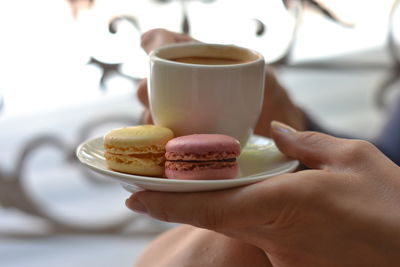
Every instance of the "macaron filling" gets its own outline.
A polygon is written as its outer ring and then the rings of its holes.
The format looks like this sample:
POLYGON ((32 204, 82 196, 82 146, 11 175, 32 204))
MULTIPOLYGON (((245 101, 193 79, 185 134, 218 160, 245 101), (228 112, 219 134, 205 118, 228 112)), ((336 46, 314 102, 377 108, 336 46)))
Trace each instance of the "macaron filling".
POLYGON ((165 173, 168 178, 173 179, 203 180, 218 179, 229 179, 237 176, 239 167, 236 159, 240 154, 240 146, 237 140, 229 136, 217 134, 195 134, 193 135, 183 136, 172 139, 166 144, 166 154, 165 173))
POLYGON ((236 168, 237 164, 236 159, 228 159, 230 160, 208 161, 166 161, 165 166, 167 169, 174 170, 185 171, 192 170, 211 169, 232 168, 236 168))
POLYGON ((196 161, 205 161, 226 160, 235 160, 239 153, 237 151, 233 151, 231 152, 210 152, 202 154, 190 153, 186 153, 168 152, 165 154, 166 158, 170 161, 191 161, 195 162, 196 161))

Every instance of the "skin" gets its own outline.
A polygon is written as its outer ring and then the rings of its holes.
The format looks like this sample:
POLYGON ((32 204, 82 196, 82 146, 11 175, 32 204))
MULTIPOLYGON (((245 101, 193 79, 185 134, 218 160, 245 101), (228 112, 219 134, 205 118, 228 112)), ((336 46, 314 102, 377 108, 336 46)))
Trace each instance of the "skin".
MULTIPOLYGON (((193 193, 173 193, 144 191, 135 193, 126 202, 127 206, 133 210, 163 221, 189 224, 197 227, 211 230, 253 247, 255 253, 257 248, 265 252, 273 266, 398 266, 400 245, 400 167, 393 163, 371 144, 365 141, 340 139, 320 133, 295 131, 286 125, 273 123, 272 136, 280 150, 288 156, 299 160, 311 169, 274 177, 252 185, 221 191, 193 193)), ((175 266, 204 266, 195 264, 175 266)), ((260 257, 260 263, 269 263, 260 257)))
POLYGON ((185 225, 168 231, 161 235, 148 246, 137 260, 134 266, 139 267, 151 267, 158 266, 162 267, 191 266, 201 267, 218 266, 240 266, 263 267, 268 267, 272 266, 269 261, 263 250, 256 248, 253 246, 209 230, 194 227, 185 225))

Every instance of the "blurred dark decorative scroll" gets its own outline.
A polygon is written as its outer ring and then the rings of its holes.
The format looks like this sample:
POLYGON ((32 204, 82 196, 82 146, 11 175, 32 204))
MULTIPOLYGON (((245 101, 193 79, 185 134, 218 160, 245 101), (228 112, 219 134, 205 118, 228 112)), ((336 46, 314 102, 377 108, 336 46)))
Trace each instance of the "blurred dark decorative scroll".
MULTIPOLYGON (((297 31, 298 27, 300 27, 303 10, 308 7, 314 9, 321 14, 341 26, 348 27, 352 27, 353 24, 343 21, 331 11, 316 1, 312 0, 281 0, 289 12, 295 19, 296 23, 292 33, 290 45, 288 46, 287 50, 280 59, 272 63, 277 66, 280 65, 288 65, 296 39, 297 31)), ((120 71, 122 63, 108 63, 96 58, 92 57, 89 63, 100 67, 102 71, 102 76, 100 82, 100 88, 105 90, 106 86, 106 82, 109 77, 116 74, 129 79, 136 84, 139 78, 126 75, 120 71)), ((217 1, 215 0, 150 0, 162 4, 166 4, 175 1, 179 2, 182 15, 180 32, 184 34, 190 34, 190 28, 191 28, 189 15, 186 6, 192 2, 198 1, 206 3, 212 3, 217 1)), ((127 22, 134 26, 135 30, 141 34, 140 22, 131 15, 120 15, 111 19, 109 25, 109 32, 113 34, 117 33, 119 23, 123 22, 127 22)), ((267 27, 261 19, 257 18, 252 18, 257 24, 255 34, 258 37, 263 36, 267 30, 267 27)), ((69 0, 78 5, 79 2, 85 0, 69 0)), ((91 6, 94 2, 93 0, 89 2, 91 6)))
POLYGON ((296 68, 300 68, 334 70, 350 71, 371 70, 388 70, 388 77, 377 87, 375 101, 376 107, 383 110, 387 107, 385 100, 385 97, 389 91, 393 89, 395 84, 400 80, 400 64, 399 45, 396 41, 395 34, 395 16, 399 10, 400 0, 394 0, 388 18, 388 28, 386 40, 387 51, 392 61, 392 65, 388 67, 386 64, 374 63, 369 64, 361 63, 323 63, 319 62, 313 63, 289 64, 291 53, 295 45, 297 30, 301 23, 300 13, 307 7, 314 9, 328 19, 344 27, 355 27, 353 23, 341 20, 337 15, 325 7, 317 1, 313 0, 282 0, 285 6, 290 11, 292 8, 292 12, 296 18, 296 25, 293 34, 291 43, 284 56, 276 61, 272 63, 272 65, 296 68))
POLYGON ((112 222, 101 226, 67 222, 62 220, 55 216, 38 202, 29 188, 27 184, 27 164, 35 152, 45 147, 51 147, 57 150, 63 155, 64 161, 72 166, 79 169, 82 173, 81 177, 94 186, 106 186, 111 183, 101 179, 81 164, 75 156, 75 148, 82 142, 90 137, 91 131, 96 128, 106 124, 119 122, 123 125, 133 125, 138 123, 129 116, 110 116, 91 121, 86 124, 80 129, 75 145, 70 145, 60 137, 55 135, 45 134, 36 136, 26 142, 17 159, 14 170, 7 172, 0 168, 0 206, 4 208, 16 209, 26 214, 42 219, 47 225, 46 232, 29 233, 7 232, 0 232, 0 236, 9 237, 44 236, 51 234, 64 234, 75 233, 92 234, 139 235, 152 235, 165 229, 162 226, 142 216, 138 216, 132 213, 124 218, 116 219, 112 222), (139 228, 135 230, 135 225, 144 225, 139 228), (127 231, 128 227, 134 229, 127 231))
POLYGON ((394 88, 396 83, 399 82, 400 76, 400 64, 399 45, 396 41, 395 34, 395 15, 399 13, 400 0, 395 0, 393 4, 390 12, 388 24, 387 41, 387 45, 390 56, 393 61, 392 66, 389 71, 389 75, 381 84, 377 89, 376 94, 376 104, 378 108, 383 109, 386 107, 385 100, 385 96, 388 92, 394 88))

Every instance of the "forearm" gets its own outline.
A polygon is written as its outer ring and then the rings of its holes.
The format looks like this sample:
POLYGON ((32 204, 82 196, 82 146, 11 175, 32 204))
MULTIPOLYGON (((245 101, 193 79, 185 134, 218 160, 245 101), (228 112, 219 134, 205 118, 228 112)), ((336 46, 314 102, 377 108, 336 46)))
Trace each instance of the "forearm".
POLYGON ((134 266, 140 267, 153 266, 163 267, 170 266, 213 266, 217 267, 240 266, 265 267, 270 267, 271 265, 265 253, 260 249, 253 246, 212 231, 185 225, 166 232, 154 240, 143 252, 137 261, 134 266))

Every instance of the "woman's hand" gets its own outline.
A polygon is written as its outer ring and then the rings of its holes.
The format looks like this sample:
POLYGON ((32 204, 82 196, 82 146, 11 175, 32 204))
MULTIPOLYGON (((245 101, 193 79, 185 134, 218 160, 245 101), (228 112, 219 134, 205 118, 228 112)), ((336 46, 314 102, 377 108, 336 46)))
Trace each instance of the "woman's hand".
MULTIPOLYGON (((284 88, 278 82, 271 68, 267 67, 265 75, 265 88, 264 99, 260 117, 255 129, 255 133, 264 136, 270 136, 270 122, 273 120, 279 120, 299 130, 305 130, 306 124, 304 114, 290 99, 284 88)), ((142 34, 142 48, 148 53, 157 48, 168 44, 186 42, 199 42, 189 36, 176 33, 161 29, 155 29, 142 34)), ((138 98, 145 108, 143 114, 141 124, 151 124, 153 123, 149 109, 147 90, 147 79, 144 79, 139 83, 137 91, 138 98)))
POLYGON ((145 213, 162 221, 184 223, 212 230, 255 246, 266 252, 273 266, 398 266, 400 245, 400 168, 388 159, 372 145, 364 141, 340 139, 314 132, 299 132, 279 123, 272 123, 272 135, 279 149, 288 156, 299 160, 308 167, 313 169, 274 177, 252 185, 223 191, 192 193, 173 193, 142 191, 134 194, 127 201, 127 206, 135 211, 145 213))
MULTIPOLYGON (((173 32, 163 29, 153 29, 143 34, 141 38, 141 46, 148 54, 155 49, 165 45, 177 43, 194 42, 199 42, 191 37, 190 36, 173 32)), ((143 105, 145 109, 144 109, 141 121, 142 124, 151 124, 153 123, 149 109, 149 105, 147 91, 147 79, 143 79, 139 84, 137 90, 137 95, 139 100, 143 105)))

